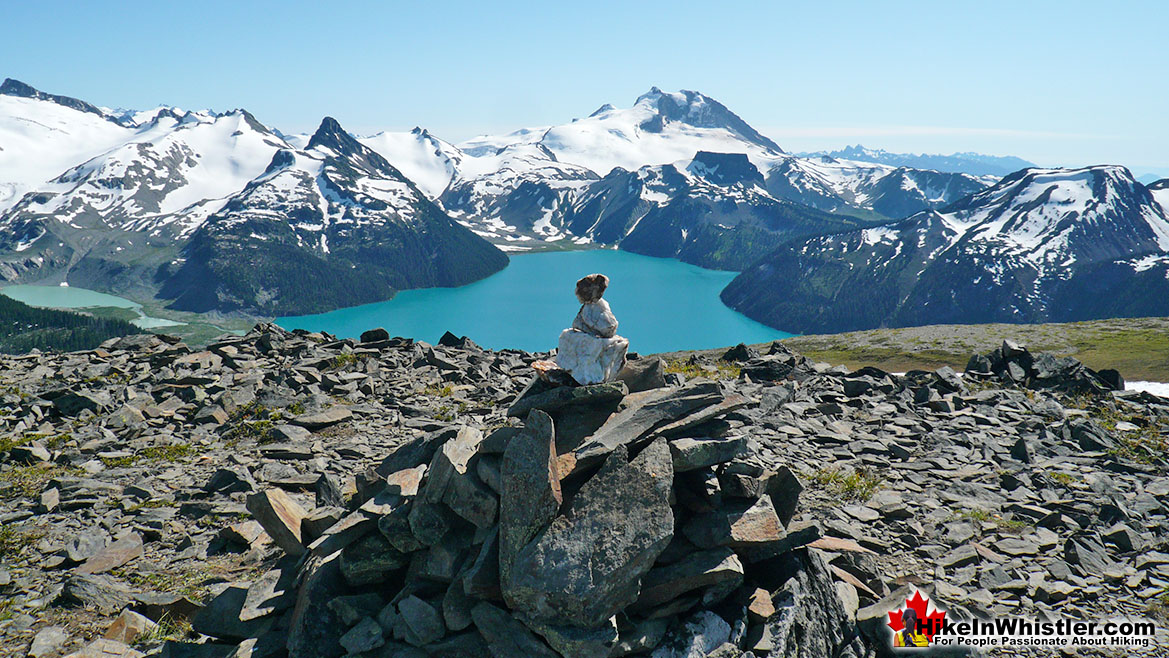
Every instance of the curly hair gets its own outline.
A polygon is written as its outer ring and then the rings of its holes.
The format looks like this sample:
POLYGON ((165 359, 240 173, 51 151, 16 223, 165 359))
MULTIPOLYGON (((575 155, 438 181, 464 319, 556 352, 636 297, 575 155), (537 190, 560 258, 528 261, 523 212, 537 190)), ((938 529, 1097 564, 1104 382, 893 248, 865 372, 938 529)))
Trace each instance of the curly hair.
POLYGON ((607 276, 598 273, 585 276, 577 281, 575 293, 579 301, 583 304, 587 304, 595 302, 601 299, 609 284, 609 280, 607 276))

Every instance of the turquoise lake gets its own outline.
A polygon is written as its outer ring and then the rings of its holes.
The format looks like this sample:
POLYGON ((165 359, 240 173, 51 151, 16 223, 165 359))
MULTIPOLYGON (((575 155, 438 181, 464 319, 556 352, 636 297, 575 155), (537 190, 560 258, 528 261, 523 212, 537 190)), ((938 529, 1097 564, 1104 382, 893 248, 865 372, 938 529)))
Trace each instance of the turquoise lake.
POLYGON ((722 304, 718 294, 737 273, 707 270, 675 260, 646 257, 614 249, 511 255, 511 265, 495 275, 462 287, 400 291, 392 300, 313 315, 277 318, 277 324, 288 329, 298 328, 355 338, 368 328, 385 327, 392 336, 403 336, 434 343, 448 330, 491 349, 516 348, 528 351, 545 351, 555 348, 560 331, 569 326, 580 307, 574 296, 575 280, 594 272, 606 274, 612 280, 605 296, 619 321, 619 334, 630 340, 630 350, 645 354, 668 351, 713 348, 745 343, 758 343, 792 336, 747 318, 722 304))

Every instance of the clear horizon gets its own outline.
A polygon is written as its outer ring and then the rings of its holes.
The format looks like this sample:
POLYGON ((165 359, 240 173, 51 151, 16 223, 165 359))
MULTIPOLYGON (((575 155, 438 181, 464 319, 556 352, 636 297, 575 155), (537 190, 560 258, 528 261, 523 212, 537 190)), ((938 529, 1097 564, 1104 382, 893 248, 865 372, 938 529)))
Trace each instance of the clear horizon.
POLYGON ((1132 1, 1103 7, 1085 2, 982 3, 967 5, 845 3, 830 10, 726 2, 714 14, 709 7, 653 3, 567 6, 515 3, 496 9, 463 2, 440 5, 349 3, 322 11, 305 2, 234 4, 215 1, 201 4, 197 14, 188 6, 140 3, 10 3, 3 9, 9 28, 0 47, 0 78, 11 77, 48 92, 76 97, 101 106, 145 109, 167 104, 188 109, 249 109, 261 122, 289 133, 311 132, 327 114, 358 135, 423 127, 450 142, 582 118, 606 102, 624 108, 651 87, 697 90, 719 101, 788 151, 834 150, 853 143, 896 152, 1012 154, 1044 166, 1125 165, 1135 173, 1169 175, 1169 87, 1155 82, 1150 68, 1166 57, 1161 27, 1169 23, 1169 3, 1132 1))

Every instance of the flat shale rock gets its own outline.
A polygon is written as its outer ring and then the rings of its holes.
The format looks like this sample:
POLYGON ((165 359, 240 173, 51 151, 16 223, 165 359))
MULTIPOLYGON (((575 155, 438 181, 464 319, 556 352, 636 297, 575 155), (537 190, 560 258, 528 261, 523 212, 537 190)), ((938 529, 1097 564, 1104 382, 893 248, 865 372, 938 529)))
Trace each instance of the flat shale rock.
POLYGON ((247 497, 247 508, 276 544, 287 553, 291 555, 300 555, 306 550, 301 540, 301 526, 307 514, 303 508, 285 492, 279 489, 269 489, 247 497))
POLYGON ((558 654, 541 641, 535 634, 506 611, 487 602, 481 602, 470 611, 477 629, 487 643, 492 656, 496 658, 510 658, 522 656, 534 658, 560 658, 558 654))
POLYGON ((339 406, 334 406, 317 413, 294 417, 290 422, 295 425, 297 425, 312 431, 317 431, 352 419, 353 413, 347 407, 339 406))
POLYGON ((718 385, 714 383, 701 383, 677 389, 657 389, 626 398, 627 407, 614 415, 573 452, 575 468, 579 469, 601 461, 618 447, 627 445, 640 438, 656 426, 681 417, 695 410, 716 404, 723 398, 718 385))
POLYGON ((310 556, 302 571, 302 578, 295 605, 289 621, 289 628, 287 636, 288 658, 336 658, 345 653, 340 644, 340 637, 347 631, 327 603, 344 592, 344 581, 340 572, 338 555, 323 557, 310 556))

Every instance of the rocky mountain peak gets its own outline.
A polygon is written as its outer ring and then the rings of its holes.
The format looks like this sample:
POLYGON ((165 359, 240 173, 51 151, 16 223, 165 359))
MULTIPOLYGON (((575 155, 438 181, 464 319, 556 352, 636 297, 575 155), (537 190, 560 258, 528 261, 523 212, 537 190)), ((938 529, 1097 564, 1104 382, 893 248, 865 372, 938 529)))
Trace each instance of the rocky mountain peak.
POLYGON ((321 147, 330 149, 340 155, 360 153, 364 147, 348 133, 344 129, 335 118, 325 116, 320 125, 308 142, 307 149, 312 149, 321 147))
POLYGON ((117 123, 117 121, 110 117, 100 109, 93 105, 75 98, 60 95, 50 94, 40 91, 30 85, 11 78, 6 78, 0 86, 0 95, 4 95, 27 98, 51 102, 80 111, 98 115, 117 123))
POLYGON ((716 153, 705 151, 699 151, 687 167, 688 171, 720 186, 727 186, 739 183, 746 185, 756 184, 764 186, 764 178, 760 172, 749 160, 745 154, 739 153, 716 153))
POLYGON ((746 140, 779 153, 784 152, 775 142, 758 132, 725 106, 717 101, 697 91, 683 90, 676 92, 665 92, 655 86, 648 92, 638 97, 635 105, 647 105, 655 109, 655 115, 644 121, 641 128, 650 132, 660 132, 666 121, 674 121, 701 128, 722 128, 736 134, 746 140))
POLYGON ((602 114, 608 112, 612 111, 616 108, 611 104, 605 103, 592 113, 588 116, 594 117, 602 114))

